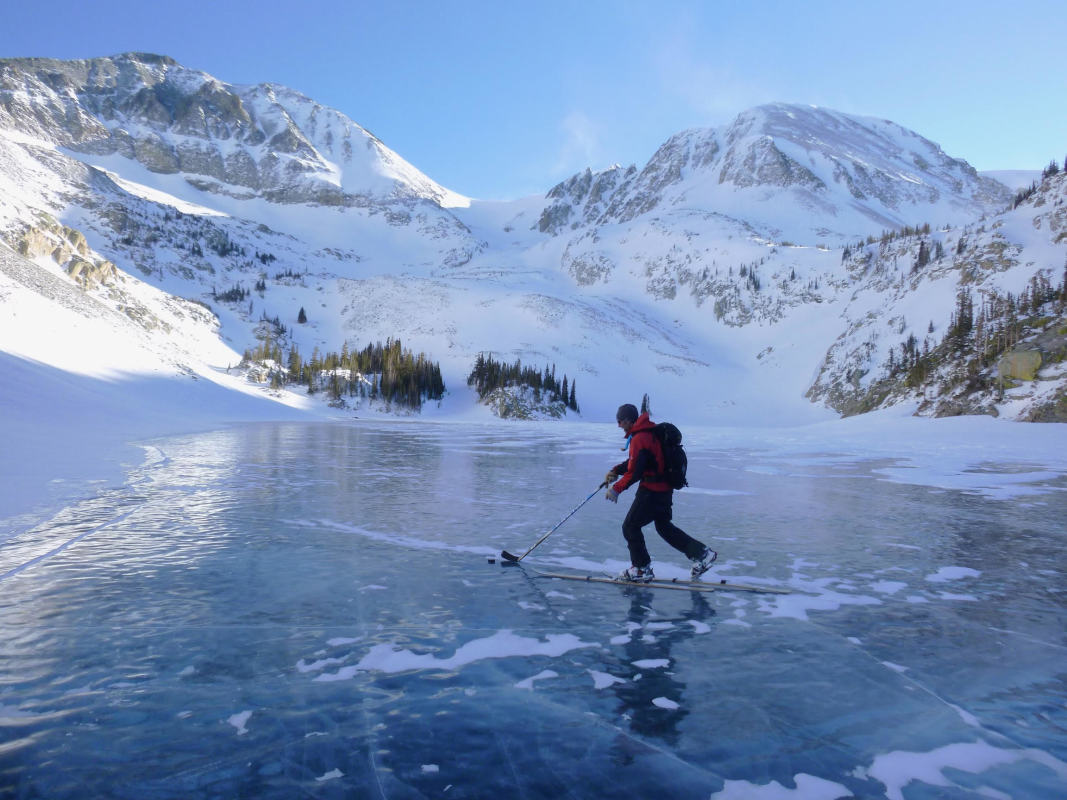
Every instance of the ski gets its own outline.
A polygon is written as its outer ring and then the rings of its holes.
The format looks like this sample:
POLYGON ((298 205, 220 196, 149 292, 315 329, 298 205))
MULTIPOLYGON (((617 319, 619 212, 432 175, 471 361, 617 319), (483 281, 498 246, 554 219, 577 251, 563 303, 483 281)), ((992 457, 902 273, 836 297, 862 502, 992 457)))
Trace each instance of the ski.
POLYGON ((776 587, 729 583, 724 580, 714 583, 704 581, 666 580, 655 580, 645 583, 625 581, 605 576, 574 573, 545 572, 531 568, 538 576, 568 580, 598 583, 605 583, 636 588, 653 588, 705 592, 728 591, 741 591, 776 594, 791 594, 790 590, 776 587))

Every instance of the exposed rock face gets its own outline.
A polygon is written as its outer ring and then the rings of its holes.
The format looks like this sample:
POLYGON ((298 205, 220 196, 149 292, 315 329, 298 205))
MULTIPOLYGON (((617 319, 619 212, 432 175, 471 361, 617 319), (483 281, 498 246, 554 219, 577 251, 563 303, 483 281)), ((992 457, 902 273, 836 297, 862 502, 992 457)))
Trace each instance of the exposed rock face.
POLYGON ((95 263, 81 258, 74 258, 66 265, 67 273, 85 289, 89 289, 101 284, 105 284, 114 279, 116 273, 115 266, 111 261, 103 260, 95 263))
MULTIPOLYGON (((995 181, 980 176, 968 163, 948 157, 937 145, 893 123, 808 106, 773 104, 746 111, 724 128, 687 130, 668 139, 643 168, 578 174, 552 189, 538 229, 558 235, 569 227, 627 222, 654 210, 661 211, 702 198, 701 202, 714 201, 719 189, 758 190, 757 204, 781 196, 822 211, 831 218, 847 210, 865 215, 874 230, 916 223, 912 209, 937 203, 973 218, 1008 203, 1011 192, 995 181)), ((725 206, 733 195, 720 195, 725 206)))
POLYGON ((1067 391, 1056 397, 1031 409, 1022 421, 1037 422, 1050 422, 1067 423, 1067 391))
POLYGON ((1042 355, 1040 351, 1035 349, 1009 351, 1003 355, 998 362, 997 371, 1001 378, 1012 380, 1033 381, 1042 364, 1042 355))
POLYGON ((568 227, 575 228, 580 225, 594 223, 604 214, 611 198, 619 187, 636 175, 636 167, 632 166, 625 169, 617 166, 595 173, 588 169, 559 184, 549 191, 546 197, 554 202, 545 208, 536 226, 542 233, 556 234, 568 227))
POLYGON ((84 235, 78 230, 63 225, 42 214, 38 224, 27 228, 20 236, 14 248, 19 254, 31 259, 48 256, 84 289, 90 289, 98 285, 110 283, 116 277, 116 267, 112 262, 93 256, 84 235))
POLYGON ((384 146, 376 137, 343 115, 284 87, 269 85, 242 87, 227 85, 206 74, 183 67, 170 58, 132 52, 121 56, 80 61, 44 59, 0 59, 0 125, 77 151, 134 158, 155 173, 183 173, 215 180, 207 185, 246 189, 279 203, 321 203, 329 205, 365 205, 366 199, 345 192, 346 173, 353 171, 360 185, 357 194, 379 201, 423 199, 439 204, 452 195, 384 146))

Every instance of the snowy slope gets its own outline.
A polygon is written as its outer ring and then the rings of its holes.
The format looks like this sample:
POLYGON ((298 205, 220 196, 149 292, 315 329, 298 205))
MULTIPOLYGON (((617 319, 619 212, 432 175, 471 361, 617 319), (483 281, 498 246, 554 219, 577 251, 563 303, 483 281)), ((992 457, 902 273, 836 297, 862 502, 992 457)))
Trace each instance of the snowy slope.
POLYGON ((364 204, 370 200, 427 199, 441 205, 466 205, 466 199, 438 185, 349 118, 290 89, 278 85, 234 86, 160 56, 132 53, 109 58, 65 62, 48 59, 9 59, 0 64, 0 89, 6 100, 0 107, 0 127, 82 153, 105 155, 118 153, 162 174, 181 173, 214 190, 242 196, 260 196, 280 202, 306 201, 333 204, 364 204))
POLYGON ((851 115, 811 106, 775 104, 750 109, 724 128, 687 130, 667 140, 641 170, 613 168, 595 176, 576 176, 553 189, 548 196, 556 201, 546 211, 545 226, 560 230, 559 218, 571 219, 571 225, 625 223, 650 212, 666 214, 679 209, 717 212, 739 221, 766 236, 815 243, 842 244, 849 239, 924 221, 957 225, 1004 206, 1010 195, 1002 184, 977 174, 965 161, 949 157, 936 144, 889 121, 851 115))
MULTIPOLYGON (((581 173, 542 196, 498 203, 469 201, 438 185, 346 116, 278 85, 233 86, 159 56, 129 55, 78 62, 23 59, 0 61, 0 233, 13 251, 65 227, 84 239, 85 253, 34 251, 35 264, 54 264, 55 279, 70 281, 75 257, 102 269, 111 263, 118 281, 168 333, 150 351, 179 371, 207 377, 255 345, 265 317, 286 326, 283 345, 327 352, 393 337, 440 362, 450 394, 426 415, 478 413, 464 381, 479 351, 537 366, 552 365, 575 381, 585 418, 609 418, 617 403, 650 393, 658 414, 709 422, 803 422, 833 417, 834 411, 805 397, 817 378, 848 367, 828 354, 861 318, 889 319, 879 307, 879 288, 843 261, 840 246, 906 224, 967 225, 1005 209, 1011 192, 927 140, 892 123, 817 108, 779 104, 752 109, 721 129, 684 131, 663 144, 645 166, 581 173), (214 343, 183 331, 167 317, 168 295, 208 305, 219 330, 214 343), (250 292, 241 303, 215 299, 233 286, 250 292), (302 307, 309 322, 296 324, 302 307)), ((1023 285, 1037 271, 1054 269, 1062 243, 1034 237, 1024 224, 1011 229, 1018 248, 1041 247, 1039 259, 1020 258, 1010 271, 1023 285)), ((943 292, 928 281, 901 287, 901 302, 930 305, 930 319, 950 315, 943 292)), ((55 353, 24 338, 0 340, 2 349, 51 364, 55 353)), ((104 283, 98 301, 118 312, 126 301, 104 283)), ((115 371, 130 356, 114 354, 99 369, 115 371)), ((55 325, 70 327, 57 307, 55 325)))

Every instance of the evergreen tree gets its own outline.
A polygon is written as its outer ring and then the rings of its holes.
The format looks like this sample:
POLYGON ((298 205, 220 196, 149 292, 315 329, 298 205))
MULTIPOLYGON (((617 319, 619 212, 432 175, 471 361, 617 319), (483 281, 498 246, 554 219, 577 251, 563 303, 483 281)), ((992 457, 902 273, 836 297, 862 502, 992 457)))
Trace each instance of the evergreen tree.
POLYGON ((920 243, 919 252, 913 270, 916 271, 928 265, 930 258, 930 251, 926 243, 925 239, 919 241, 920 243))
POLYGON ((300 324, 304 324, 308 321, 305 309, 301 307, 298 314, 297 321, 300 324))
POLYGON ((296 344, 293 344, 289 352, 288 367, 288 380, 295 383, 300 381, 302 369, 302 361, 296 344))
POLYGON ((519 359, 511 365, 496 361, 491 354, 480 353, 467 379, 467 384, 477 390, 480 400, 484 400, 489 394, 498 389, 512 387, 517 388, 526 387, 532 390, 535 397, 546 396, 550 402, 562 402, 565 407, 571 407, 571 397, 577 403, 573 383, 564 374, 562 387, 555 377, 556 365, 546 366, 543 372, 529 367, 524 367, 519 359))

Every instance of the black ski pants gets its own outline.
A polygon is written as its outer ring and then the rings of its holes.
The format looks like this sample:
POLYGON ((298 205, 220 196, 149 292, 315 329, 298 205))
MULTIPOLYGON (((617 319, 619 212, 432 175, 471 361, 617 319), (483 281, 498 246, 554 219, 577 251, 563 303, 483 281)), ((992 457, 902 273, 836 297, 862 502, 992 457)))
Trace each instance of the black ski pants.
POLYGON ((645 567, 652 563, 641 528, 654 522, 657 533, 670 545, 691 559, 700 557, 705 549, 705 545, 691 537, 672 523, 672 499, 673 491, 655 492, 639 486, 632 504, 622 525, 623 533, 628 546, 632 565, 639 567, 645 567))

